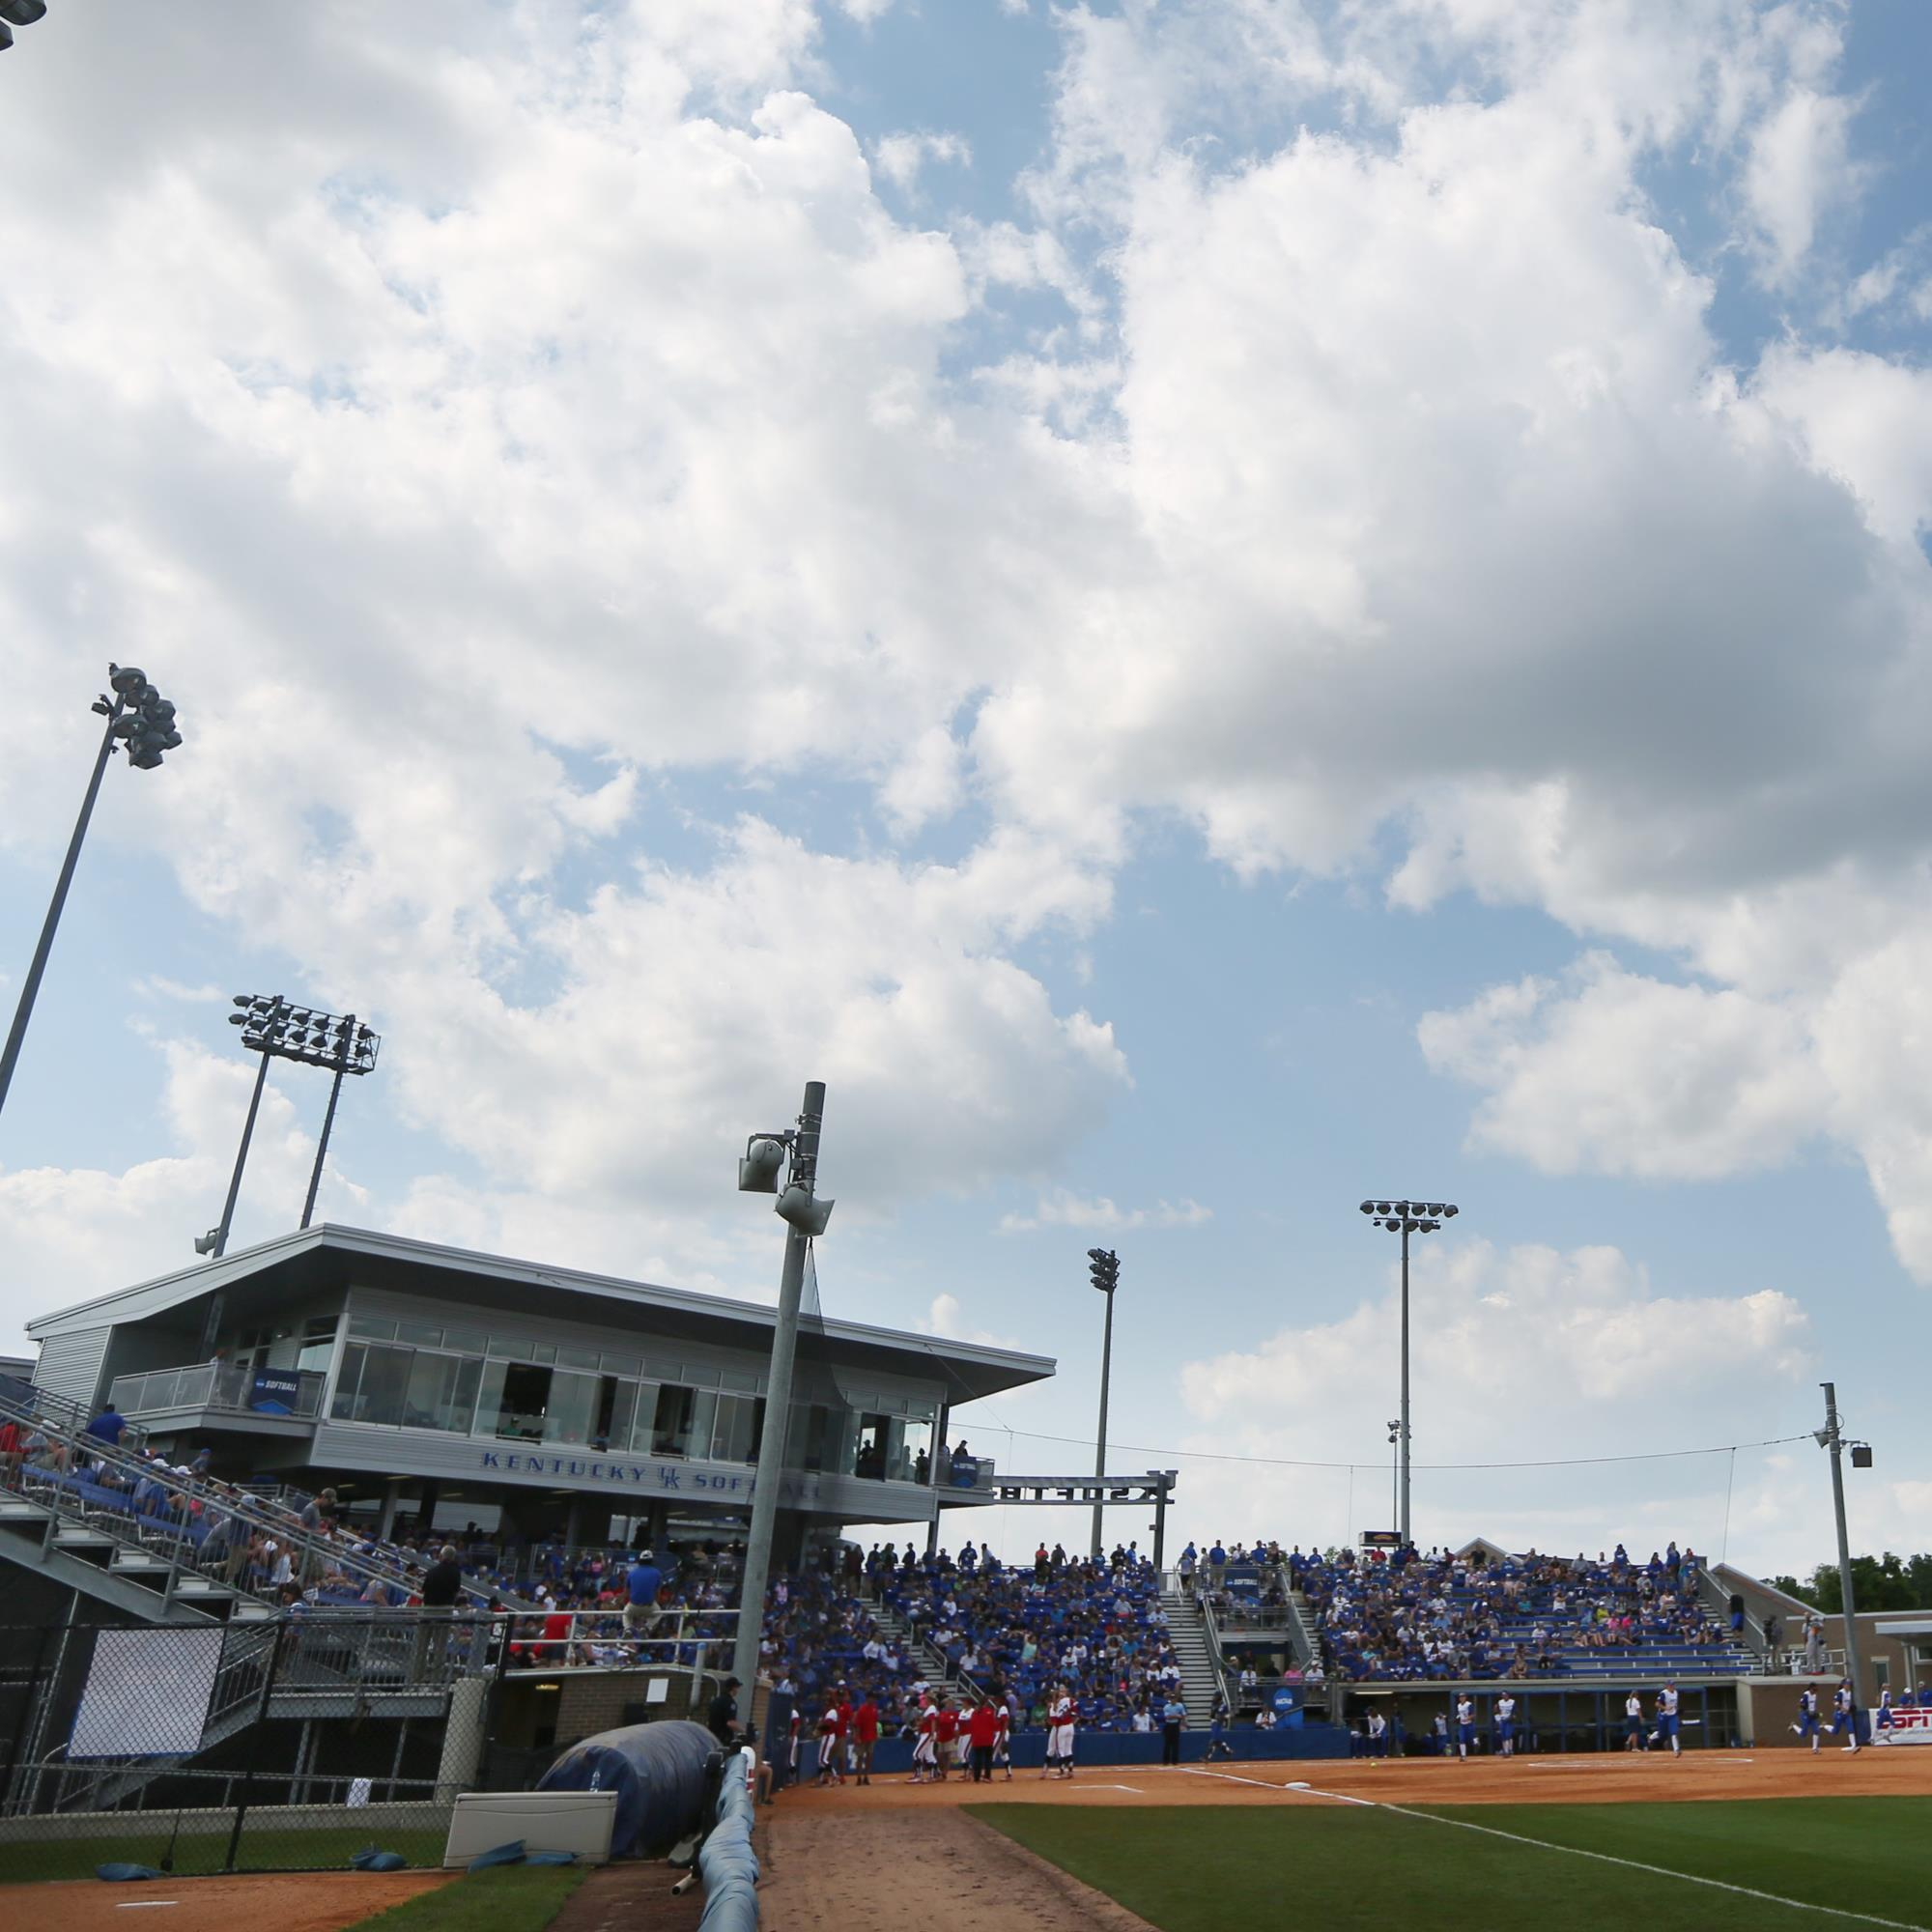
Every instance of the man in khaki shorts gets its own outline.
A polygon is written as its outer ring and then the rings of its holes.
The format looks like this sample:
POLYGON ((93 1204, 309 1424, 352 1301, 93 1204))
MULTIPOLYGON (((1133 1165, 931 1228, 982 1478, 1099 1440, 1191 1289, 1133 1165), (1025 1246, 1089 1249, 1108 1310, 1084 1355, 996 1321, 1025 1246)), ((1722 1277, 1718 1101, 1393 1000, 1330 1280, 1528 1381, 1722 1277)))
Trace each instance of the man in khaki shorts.
POLYGON ((628 1600, 624 1611, 624 1629, 627 1635, 649 1636, 657 1623, 657 1600, 663 1584, 663 1575, 656 1565, 652 1549, 644 1549, 639 1551, 627 1576, 628 1600))

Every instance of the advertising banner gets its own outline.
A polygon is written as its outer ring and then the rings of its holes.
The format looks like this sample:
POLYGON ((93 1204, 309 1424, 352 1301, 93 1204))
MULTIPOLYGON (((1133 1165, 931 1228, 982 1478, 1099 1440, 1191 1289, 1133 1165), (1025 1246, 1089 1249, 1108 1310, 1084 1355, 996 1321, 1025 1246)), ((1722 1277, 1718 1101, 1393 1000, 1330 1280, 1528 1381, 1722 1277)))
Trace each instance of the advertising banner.
POLYGON ((1872 1732, 1872 1743, 1888 1745, 1932 1745, 1932 1709, 1894 1710, 1889 1712, 1889 1724, 1875 1727, 1872 1732))

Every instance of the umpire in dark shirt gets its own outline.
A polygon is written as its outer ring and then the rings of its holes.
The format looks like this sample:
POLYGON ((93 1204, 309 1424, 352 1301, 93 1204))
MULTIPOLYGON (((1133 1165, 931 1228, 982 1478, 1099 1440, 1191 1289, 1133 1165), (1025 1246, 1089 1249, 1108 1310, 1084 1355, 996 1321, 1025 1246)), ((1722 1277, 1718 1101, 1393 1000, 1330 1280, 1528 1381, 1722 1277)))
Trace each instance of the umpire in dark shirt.
POLYGON ((735 1692, 740 1687, 740 1680, 732 1676, 726 1678, 721 1690, 710 1702, 707 1709, 706 1726, 721 1743, 728 1747, 733 1743, 737 1733, 738 1707, 735 1692))

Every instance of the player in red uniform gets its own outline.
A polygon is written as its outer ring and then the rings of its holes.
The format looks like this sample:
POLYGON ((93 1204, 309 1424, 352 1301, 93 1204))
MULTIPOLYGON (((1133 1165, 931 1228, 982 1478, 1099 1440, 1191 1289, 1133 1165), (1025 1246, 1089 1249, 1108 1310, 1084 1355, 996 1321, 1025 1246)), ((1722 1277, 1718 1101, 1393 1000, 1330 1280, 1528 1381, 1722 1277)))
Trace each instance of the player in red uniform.
POLYGON ((967 1732, 970 1747, 970 1776, 972 1781, 990 1781, 998 1720, 991 1701, 982 1696, 974 1707, 967 1720, 967 1732))
POLYGON ((868 1785, 874 1749, 879 1731, 879 1712, 871 1690, 867 1688, 853 1713, 853 1735, 855 1753, 856 1781, 860 1785, 868 1785))

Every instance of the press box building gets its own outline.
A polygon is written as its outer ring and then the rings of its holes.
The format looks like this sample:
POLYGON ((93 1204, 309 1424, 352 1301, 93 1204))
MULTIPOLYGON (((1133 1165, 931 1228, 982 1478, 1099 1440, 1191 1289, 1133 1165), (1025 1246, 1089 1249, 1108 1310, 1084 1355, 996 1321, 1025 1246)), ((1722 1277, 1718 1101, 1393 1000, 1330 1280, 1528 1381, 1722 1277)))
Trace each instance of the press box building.
MULTIPOLYGON (((464 1527, 524 1541, 558 1532, 574 1543, 738 1532, 750 1507, 775 1315, 770 1307, 324 1224, 31 1321, 36 1384, 89 1407, 109 1400, 163 1448, 209 1447, 223 1476, 334 1488, 355 1515, 384 1530, 464 1527)), ((793 1548, 806 1531, 892 1522, 922 1543, 943 1508, 990 1501, 990 1462, 970 1488, 953 1485, 948 1449, 952 1408, 1052 1375, 1051 1359, 838 1320, 813 1326, 793 1403, 781 1522, 793 1548)))

